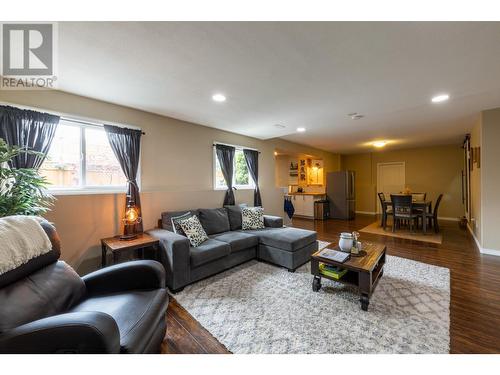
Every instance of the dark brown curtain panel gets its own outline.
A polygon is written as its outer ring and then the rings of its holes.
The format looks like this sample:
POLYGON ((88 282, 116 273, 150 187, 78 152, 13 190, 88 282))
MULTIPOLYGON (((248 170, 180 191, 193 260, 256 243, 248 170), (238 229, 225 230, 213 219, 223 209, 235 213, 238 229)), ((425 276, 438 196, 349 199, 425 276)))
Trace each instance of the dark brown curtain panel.
POLYGON ((258 183, 258 164, 259 152, 255 150, 244 149, 243 152, 245 157, 246 163, 249 173, 253 180, 255 184, 254 197, 254 206, 262 206, 260 191, 258 183))
POLYGON ((216 144, 216 153, 227 187, 223 205, 234 205, 235 201, 233 189, 233 174, 234 164, 233 164, 235 152, 235 148, 231 146, 216 144))
MULTIPOLYGON (((142 217, 141 208, 139 188, 137 182, 137 174, 139 166, 140 150, 140 143, 142 132, 139 130, 123 128, 109 125, 103 125, 112 149, 119 162, 122 169, 127 179, 127 195, 130 196, 138 210, 139 216, 142 217)), ((143 230, 142 219, 141 222, 135 224, 135 232, 142 232, 143 230)))
POLYGON ((9 162, 9 166, 16 169, 25 168, 32 168, 38 170, 45 159, 55 134, 60 117, 46 113, 38 112, 30 110, 25 110, 8 106, 0 106, 0 136, 9 146, 17 146, 26 150, 36 151, 42 154, 37 154, 23 153, 17 156, 9 162))

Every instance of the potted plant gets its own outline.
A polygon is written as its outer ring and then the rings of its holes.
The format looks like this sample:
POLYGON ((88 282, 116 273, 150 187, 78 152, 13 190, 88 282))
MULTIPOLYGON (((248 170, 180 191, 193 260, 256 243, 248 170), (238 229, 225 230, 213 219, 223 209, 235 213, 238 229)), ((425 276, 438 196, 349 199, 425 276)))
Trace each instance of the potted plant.
POLYGON ((24 153, 39 154, 38 152, 28 150, 24 150, 15 146, 10 146, 0 137, 0 217, 15 215, 41 215, 47 212, 53 204, 54 197, 45 191, 49 183, 44 176, 39 175, 37 169, 27 168, 9 168, 8 162, 17 156, 24 153))

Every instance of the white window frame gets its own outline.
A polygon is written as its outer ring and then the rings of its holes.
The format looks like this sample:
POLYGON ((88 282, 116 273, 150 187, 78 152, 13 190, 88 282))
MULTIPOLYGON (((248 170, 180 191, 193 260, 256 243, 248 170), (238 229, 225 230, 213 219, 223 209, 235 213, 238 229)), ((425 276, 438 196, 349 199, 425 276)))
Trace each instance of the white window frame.
MULTIPOLYGON (((138 130, 142 130, 140 127, 128 124, 121 124, 110 121, 78 116, 72 114, 64 113, 32 106, 27 106, 5 101, 0 101, 0 104, 19 108, 23 109, 49 113, 59 116, 61 120, 68 122, 75 123, 75 125, 90 127, 98 127, 103 128, 105 123, 111 125, 138 130)), ((51 188, 49 185, 46 191, 53 195, 77 195, 126 193, 127 187, 111 186, 84 186, 63 188, 61 187, 55 187, 51 188)), ((142 174, 141 161, 142 157, 140 155, 137 177, 137 183, 140 191, 142 189, 142 174)), ((84 157, 85 155, 83 152, 84 148, 81 143, 81 158, 83 158, 82 166, 86 160, 84 157)), ((81 167, 83 176, 85 178, 85 171, 81 167)), ((81 175, 79 181, 83 181, 81 175)), ((82 140, 84 135, 82 135, 80 143, 82 140)))
MULTIPOLYGON (((48 186, 47 191, 53 195, 77 195, 100 194, 107 194, 126 193, 127 189, 127 185, 119 186, 110 186, 86 185, 86 134, 85 129, 102 129, 104 132, 103 124, 93 123, 76 119, 68 118, 62 118, 60 119, 66 123, 65 125, 78 127, 80 131, 80 175, 79 177, 80 185, 76 187, 54 187, 48 186)), ((137 177, 137 182, 140 190, 141 188, 141 164, 139 159, 139 167, 137 177)))
MULTIPOLYGON (((214 142, 213 151, 213 189, 219 191, 223 191, 227 190, 227 186, 223 187, 217 186, 217 167, 216 169, 218 159, 217 158, 215 145, 224 145, 233 147, 237 150, 243 151, 244 149, 248 149, 258 151, 257 149, 247 147, 243 146, 235 145, 219 142, 214 142)), ((252 177, 249 172, 249 185, 239 185, 233 184, 233 187, 237 190, 255 190, 255 183, 252 177)), ((233 181, 235 181, 235 176, 236 168, 233 168, 233 181)))

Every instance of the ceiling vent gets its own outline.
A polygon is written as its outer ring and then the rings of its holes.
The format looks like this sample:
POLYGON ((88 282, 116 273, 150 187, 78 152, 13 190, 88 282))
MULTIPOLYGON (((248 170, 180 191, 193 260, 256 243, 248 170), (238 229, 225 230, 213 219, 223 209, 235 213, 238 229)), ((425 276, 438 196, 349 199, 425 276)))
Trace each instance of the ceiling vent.
POLYGON ((352 120, 358 120, 364 118, 365 116, 361 114, 355 113, 349 113, 348 115, 351 119, 352 120))

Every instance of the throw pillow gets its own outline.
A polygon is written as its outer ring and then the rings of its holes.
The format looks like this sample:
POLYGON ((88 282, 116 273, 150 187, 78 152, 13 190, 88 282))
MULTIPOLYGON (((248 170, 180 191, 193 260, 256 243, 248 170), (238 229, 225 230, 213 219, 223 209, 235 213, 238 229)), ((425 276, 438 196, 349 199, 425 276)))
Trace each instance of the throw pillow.
POLYGON ((180 225, 186 236, 190 242, 193 247, 197 247, 205 241, 209 239, 198 218, 198 217, 194 215, 190 217, 181 221, 180 220, 180 225))
POLYGON ((233 231, 242 229, 242 219, 241 208, 243 207, 247 207, 247 204, 243 203, 242 204, 236 205, 227 205, 223 206, 227 209, 230 225, 230 230, 233 231))
POLYGON ((265 228, 264 224, 263 209, 262 207, 241 207, 242 219, 242 230, 260 229, 264 229, 265 228))
POLYGON ((187 212, 183 214, 178 216, 176 216, 171 218, 172 230, 173 228, 174 233, 186 236, 186 235, 182 229, 180 222, 194 215, 190 212, 187 212))

